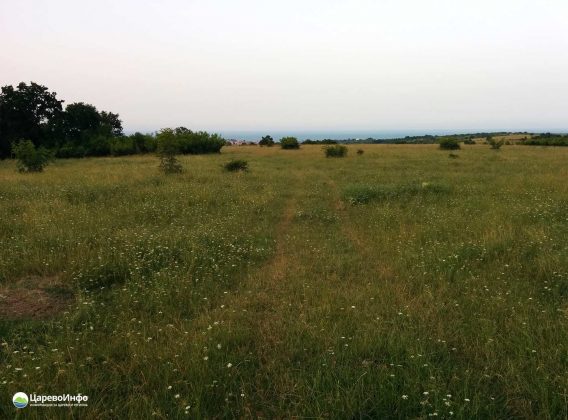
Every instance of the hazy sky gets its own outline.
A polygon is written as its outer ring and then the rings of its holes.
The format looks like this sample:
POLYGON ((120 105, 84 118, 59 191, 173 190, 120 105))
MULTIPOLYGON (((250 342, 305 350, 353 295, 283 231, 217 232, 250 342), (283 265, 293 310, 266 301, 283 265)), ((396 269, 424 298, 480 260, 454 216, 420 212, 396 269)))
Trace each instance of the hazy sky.
POLYGON ((224 130, 468 130, 477 129, 540 130, 568 130, 568 0, 306 0, 300 1, 142 0, 84 1, 72 0, 0 0, 0 85, 32 80, 54 89, 65 102, 84 101, 120 114, 127 130, 152 130, 167 126, 184 125, 193 129, 224 130))

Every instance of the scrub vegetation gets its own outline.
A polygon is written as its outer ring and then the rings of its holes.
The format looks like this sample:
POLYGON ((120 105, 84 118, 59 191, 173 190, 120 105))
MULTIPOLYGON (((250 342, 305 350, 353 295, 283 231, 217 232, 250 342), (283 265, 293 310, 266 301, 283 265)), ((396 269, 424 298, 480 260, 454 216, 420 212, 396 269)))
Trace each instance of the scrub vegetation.
MULTIPOLYGON (((185 170, 172 177, 159 172, 155 155, 54 160, 42 173, 19 173, 15 161, 0 160, 0 419, 17 416, 10 397, 18 391, 40 394, 81 393, 89 397, 88 407, 66 408, 27 407, 18 413, 30 418, 259 418, 503 418, 567 418, 568 378, 568 149, 510 145, 497 153, 480 143, 462 148, 459 159, 451 159, 435 145, 353 145, 344 159, 326 159, 319 145, 305 145, 293 154, 278 147, 227 147, 220 154, 176 155, 185 170), (220 168, 230 159, 249 163, 247 176, 230 176, 220 168)), ((163 156, 174 156, 175 151, 163 150, 163 156)))

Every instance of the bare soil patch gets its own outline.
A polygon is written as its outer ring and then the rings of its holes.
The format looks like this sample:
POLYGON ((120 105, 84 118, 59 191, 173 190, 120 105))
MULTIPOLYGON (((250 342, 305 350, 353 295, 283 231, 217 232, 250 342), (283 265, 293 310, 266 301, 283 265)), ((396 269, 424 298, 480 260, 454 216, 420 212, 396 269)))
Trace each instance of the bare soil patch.
POLYGON ((42 276, 28 276, 17 281, 10 285, 0 286, 0 319, 9 320, 44 320, 52 318, 63 312, 73 303, 75 298, 73 292, 62 284, 58 276, 40 277, 42 276))

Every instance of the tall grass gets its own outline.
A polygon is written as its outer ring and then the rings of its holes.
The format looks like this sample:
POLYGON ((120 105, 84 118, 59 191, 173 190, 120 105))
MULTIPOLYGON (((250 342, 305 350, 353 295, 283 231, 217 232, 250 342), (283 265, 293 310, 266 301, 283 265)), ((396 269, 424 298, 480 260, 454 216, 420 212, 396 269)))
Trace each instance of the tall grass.
POLYGON ((0 362, 1 418, 19 415, 11 403, 13 393, 81 393, 89 396, 88 407, 64 408, 27 407, 18 413, 33 418, 87 417, 92 418, 264 417, 393 418, 565 418, 568 414, 565 396, 568 390, 567 359, 568 237, 566 169, 567 151, 512 146, 497 155, 486 146, 472 146, 460 152, 460 160, 450 160, 434 146, 356 146, 365 150, 365 158, 333 161, 322 159, 320 146, 304 146, 297 154, 274 148, 232 148, 219 155, 180 157, 187 171, 174 178, 159 174, 152 156, 57 161, 42 174, 18 174, 14 162, 0 161, 0 295, 5 296, 30 276, 56 278, 75 294, 75 302, 51 320, 0 319, 0 362), (218 168, 230 158, 247 160, 254 169, 245 177, 230 177, 218 168))

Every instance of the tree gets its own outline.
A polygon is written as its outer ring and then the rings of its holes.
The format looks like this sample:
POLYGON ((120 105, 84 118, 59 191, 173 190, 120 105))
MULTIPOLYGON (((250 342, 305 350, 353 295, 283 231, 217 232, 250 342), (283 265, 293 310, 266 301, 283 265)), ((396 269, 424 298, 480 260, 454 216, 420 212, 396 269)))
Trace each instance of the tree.
POLYGON ((263 137, 262 138, 259 142, 260 147, 261 146, 265 146, 272 147, 275 143, 273 139, 270 135, 267 135, 263 137))
POLYGON ((76 144, 86 141, 98 133, 102 123, 102 118, 95 106, 81 102, 68 105, 63 116, 63 128, 65 139, 69 142, 76 144))
POLYGON ((119 114, 110 113, 112 112, 100 111, 101 127, 101 131, 105 134, 116 137, 123 135, 123 131, 122 122, 119 118, 119 114))
POLYGON ((47 87, 32 82, 28 85, 22 81, 16 88, 8 85, 1 88, 0 99, 0 158, 9 157, 12 143, 25 138, 30 140, 36 145, 46 144, 53 140, 54 136, 51 123, 62 111, 62 100, 57 100, 55 92, 49 92, 47 87))
POLYGON ((104 156, 111 153, 111 138, 123 136, 122 124, 118 114, 103 111, 99 112, 93 105, 82 102, 69 104, 63 113, 57 119, 54 125, 58 126, 55 130, 59 135, 58 148, 72 151, 71 155, 77 157, 84 155, 95 156, 104 156))
POLYGON ((299 149, 300 145, 296 137, 285 137, 280 140, 280 144, 282 149, 299 149))

